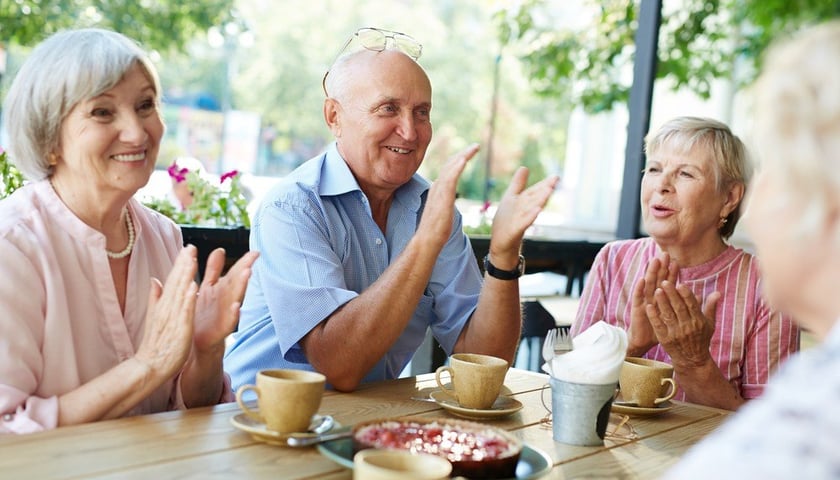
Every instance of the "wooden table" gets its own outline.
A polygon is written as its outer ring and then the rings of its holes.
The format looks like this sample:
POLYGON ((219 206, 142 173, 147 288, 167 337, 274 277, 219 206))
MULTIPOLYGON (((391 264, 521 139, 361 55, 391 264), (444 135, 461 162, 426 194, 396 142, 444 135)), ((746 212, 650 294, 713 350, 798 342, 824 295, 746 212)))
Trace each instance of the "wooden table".
MULTIPOLYGON (((52 431, 22 436, 0 435, 0 470, 3 478, 18 479, 81 478, 112 479, 251 479, 308 478, 350 479, 351 471, 322 456, 315 447, 295 449, 264 444, 233 427, 229 420, 240 411, 235 404, 156 414, 61 428, 52 431)), ((547 478, 563 479, 584 476, 596 478, 655 478, 676 461, 689 447, 721 424, 730 412, 677 402, 670 411, 655 417, 633 417, 628 420, 637 436, 608 437, 604 447, 580 447, 554 442, 549 425, 543 422, 547 412, 541 397, 551 405, 546 375, 511 368, 504 384, 525 407, 510 417, 486 422, 510 431, 530 446, 548 453, 555 465, 547 478)), ((326 392, 319 413, 333 415, 343 426, 378 418, 405 415, 418 415, 426 417, 450 417, 435 404, 410 399, 436 389, 433 374, 416 377, 365 385, 352 394, 326 392)), ((625 416, 612 414, 608 432, 613 431, 625 416)), ((628 432, 625 426, 617 433, 628 432)))

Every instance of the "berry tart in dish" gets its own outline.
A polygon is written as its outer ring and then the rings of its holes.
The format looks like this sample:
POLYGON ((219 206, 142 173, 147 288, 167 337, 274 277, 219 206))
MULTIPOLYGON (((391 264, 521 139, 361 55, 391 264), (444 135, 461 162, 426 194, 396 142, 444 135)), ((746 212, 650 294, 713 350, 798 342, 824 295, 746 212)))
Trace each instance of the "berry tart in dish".
POLYGON ((452 477, 460 476, 479 479, 506 478, 516 477, 516 469, 522 448, 521 441, 506 431, 475 422, 450 419, 438 419, 418 417, 401 417, 401 418, 377 420, 360 423, 353 428, 353 452, 370 448, 407 450, 417 453, 428 453, 444 456, 452 463, 452 477))

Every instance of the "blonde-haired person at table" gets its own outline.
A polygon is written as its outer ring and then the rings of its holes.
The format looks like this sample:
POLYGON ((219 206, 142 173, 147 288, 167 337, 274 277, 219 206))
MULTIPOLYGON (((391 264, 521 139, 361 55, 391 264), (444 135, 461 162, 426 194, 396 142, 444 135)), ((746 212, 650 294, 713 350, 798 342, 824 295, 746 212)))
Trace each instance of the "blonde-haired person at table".
POLYGON ((676 399, 733 410, 751 398, 759 397, 770 375, 785 358, 798 349, 798 330, 789 317, 772 310, 762 295, 762 282, 755 256, 726 243, 740 217, 741 203, 751 171, 744 144, 721 122, 709 118, 677 117, 667 122, 646 138, 647 161, 641 185, 642 218, 649 238, 611 242, 599 252, 588 276, 572 331, 575 336, 600 319, 628 331, 628 354, 672 363, 679 388, 676 399))
POLYGON ((816 336, 821 343, 794 356, 771 379, 763 396, 741 409, 733 418, 695 447, 667 476, 674 479, 698 478, 840 479, 840 357, 840 226, 840 40, 840 22, 834 21, 807 30, 772 47, 755 88, 755 142, 760 155, 760 171, 752 186, 746 223, 760 257, 768 298, 775 307, 792 314, 798 323, 816 336))
POLYGON ((211 254, 201 286, 196 286, 196 248, 183 246, 180 230, 173 222, 141 205, 132 195, 148 182, 155 164, 164 128, 159 110, 161 90, 154 66, 136 43, 119 34, 98 28, 56 33, 36 47, 18 72, 6 97, 3 112, 10 139, 9 155, 31 182, 0 203, 0 276, 0 351, 0 433, 24 433, 117 417, 214 404, 231 399, 230 384, 221 366, 225 338, 237 324, 238 310, 256 254, 247 254, 223 277, 224 252, 220 249, 211 254))

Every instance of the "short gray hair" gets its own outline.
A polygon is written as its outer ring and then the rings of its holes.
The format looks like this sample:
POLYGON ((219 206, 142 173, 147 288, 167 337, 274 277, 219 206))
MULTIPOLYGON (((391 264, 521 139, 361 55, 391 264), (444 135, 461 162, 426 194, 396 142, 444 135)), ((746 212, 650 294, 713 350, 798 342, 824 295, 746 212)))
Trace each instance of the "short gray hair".
POLYGON ((774 44, 769 51, 763 70, 755 86, 755 114, 754 135, 760 155, 760 165, 785 182, 785 186, 778 191, 777 201, 784 204, 793 199, 800 200, 804 205, 794 232, 802 236, 825 225, 831 213, 827 201, 832 192, 840 191, 840 86, 840 21, 834 20, 800 33, 792 38, 774 44))
MULTIPOLYGON (((661 147, 666 146, 679 152, 688 152, 697 146, 707 152, 712 162, 716 187, 719 192, 724 192, 727 187, 734 184, 742 184, 746 187, 752 175, 753 168, 744 144, 738 136, 733 134, 726 124, 710 118, 683 116, 669 120, 656 131, 648 134, 645 139, 645 151, 648 156, 655 154, 661 147)), ((721 236, 725 239, 731 236, 741 216, 741 201, 728 216, 727 221, 720 229, 721 236)))
POLYGON ((139 65, 154 85, 156 100, 160 103, 161 89, 157 72, 146 52, 135 42, 121 34, 103 29, 90 28, 59 32, 46 39, 33 50, 18 72, 4 100, 3 121, 9 135, 9 158, 28 179, 37 180, 48 177, 51 173, 48 157, 59 145, 60 128, 67 115, 78 103, 99 95, 115 86, 133 65, 139 65))

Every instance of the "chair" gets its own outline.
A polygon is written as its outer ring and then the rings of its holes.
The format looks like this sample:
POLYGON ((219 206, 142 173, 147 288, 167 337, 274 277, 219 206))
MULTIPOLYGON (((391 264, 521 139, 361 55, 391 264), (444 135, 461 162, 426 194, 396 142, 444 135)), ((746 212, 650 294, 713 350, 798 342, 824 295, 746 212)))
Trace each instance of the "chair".
POLYGON ((522 303, 523 309, 523 324, 519 349, 514 366, 538 372, 543 362, 541 350, 548 331, 556 327, 555 319, 539 301, 526 301, 522 303))
MULTIPOLYGON (((543 343, 548 331, 557 327, 554 316, 544 307, 540 301, 524 301, 522 305, 523 311, 523 323, 519 347, 513 367, 535 371, 539 371, 543 362, 541 352, 543 343)), ((411 374, 416 374, 434 372, 437 367, 444 365, 448 356, 428 331, 427 337, 412 360, 411 374)), ((560 327, 568 330, 569 326, 560 327)))

